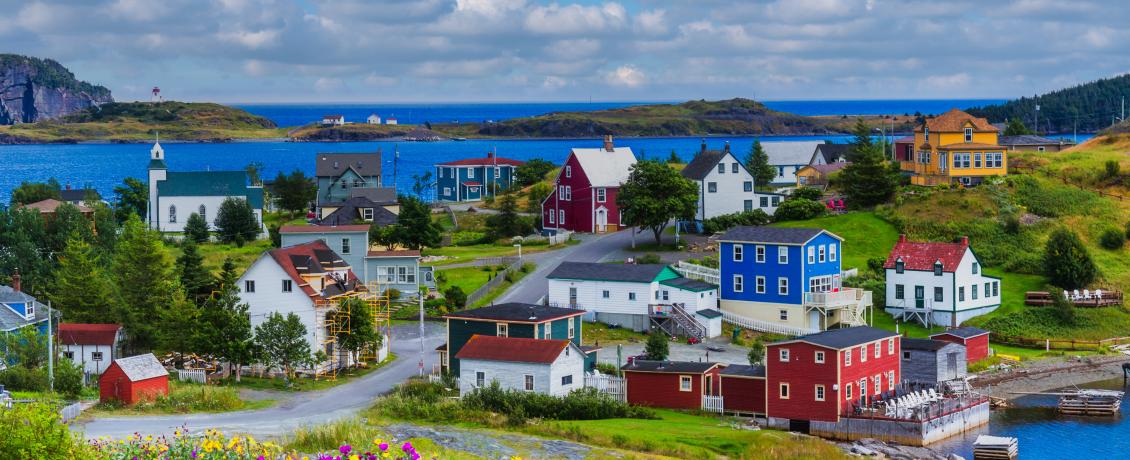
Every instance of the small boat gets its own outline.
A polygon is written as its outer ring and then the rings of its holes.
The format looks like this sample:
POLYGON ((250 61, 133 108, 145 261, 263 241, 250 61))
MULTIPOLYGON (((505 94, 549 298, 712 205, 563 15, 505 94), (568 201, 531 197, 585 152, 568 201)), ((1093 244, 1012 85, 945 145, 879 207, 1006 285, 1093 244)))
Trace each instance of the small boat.
POLYGON ((975 460, 1015 460, 1018 456, 1018 440, 1014 437, 1003 437, 984 435, 979 435, 973 445, 973 456, 975 460))
POLYGON ((466 138, 462 137, 456 137, 451 139, 454 141, 461 142, 468 140, 466 138))

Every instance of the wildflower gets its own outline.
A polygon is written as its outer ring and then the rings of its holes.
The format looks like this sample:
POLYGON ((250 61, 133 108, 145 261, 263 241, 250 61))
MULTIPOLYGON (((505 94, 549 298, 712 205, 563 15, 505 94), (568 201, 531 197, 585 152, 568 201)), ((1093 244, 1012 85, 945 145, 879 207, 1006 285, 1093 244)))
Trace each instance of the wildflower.
POLYGON ((339 449, 340 453, 344 455, 348 454, 352 449, 352 447, 348 444, 343 444, 339 449))
POLYGON ((388 450, 389 446, 389 444, 384 442, 381 442, 378 446, 381 451, 383 452, 388 450))

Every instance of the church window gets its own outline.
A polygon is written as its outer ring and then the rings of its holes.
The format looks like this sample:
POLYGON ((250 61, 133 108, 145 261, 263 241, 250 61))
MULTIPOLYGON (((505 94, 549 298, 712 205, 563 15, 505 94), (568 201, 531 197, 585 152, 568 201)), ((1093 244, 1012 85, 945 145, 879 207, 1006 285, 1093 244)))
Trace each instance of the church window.
POLYGON ((199 213, 200 217, 207 221, 207 218, 206 209, 205 205, 200 205, 198 215, 199 213))
POLYGON ((170 223, 176 223, 177 221, 177 213, 176 206, 172 204, 169 208, 169 219, 168 219, 170 223))

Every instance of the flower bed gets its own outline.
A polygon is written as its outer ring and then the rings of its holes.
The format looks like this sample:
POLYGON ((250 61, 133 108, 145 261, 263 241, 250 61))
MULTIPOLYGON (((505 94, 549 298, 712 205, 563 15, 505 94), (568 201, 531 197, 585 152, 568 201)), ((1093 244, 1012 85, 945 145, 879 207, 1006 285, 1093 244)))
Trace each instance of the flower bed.
POLYGON ((343 444, 334 452, 326 452, 308 455, 285 451, 281 446, 270 442, 259 442, 249 435, 243 436, 235 435, 228 437, 219 431, 210 429, 201 434, 192 434, 186 429, 178 429, 172 437, 132 435, 123 440, 114 440, 105 436, 90 443, 102 459, 111 460, 379 460, 417 460, 424 458, 409 441, 398 445, 374 438, 370 449, 356 448, 349 444, 343 444))

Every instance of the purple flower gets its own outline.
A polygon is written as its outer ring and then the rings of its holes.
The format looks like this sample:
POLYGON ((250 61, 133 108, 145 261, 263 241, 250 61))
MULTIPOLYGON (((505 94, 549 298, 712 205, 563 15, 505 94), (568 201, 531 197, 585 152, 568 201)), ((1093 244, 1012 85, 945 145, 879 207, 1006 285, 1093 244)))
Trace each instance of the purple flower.
POLYGON ((414 452, 412 452, 411 455, 412 460, 418 460, 420 459, 420 455, 418 453, 414 452))
POLYGON ((339 449, 340 452, 344 455, 348 454, 352 449, 350 445, 348 444, 343 444, 339 449))
POLYGON ((389 447, 389 444, 387 443, 382 442, 378 447, 383 453, 383 451, 387 451, 389 447))
POLYGON ((413 449, 412 444, 411 446, 410 442, 405 442, 401 447, 403 451, 408 452, 413 449))

